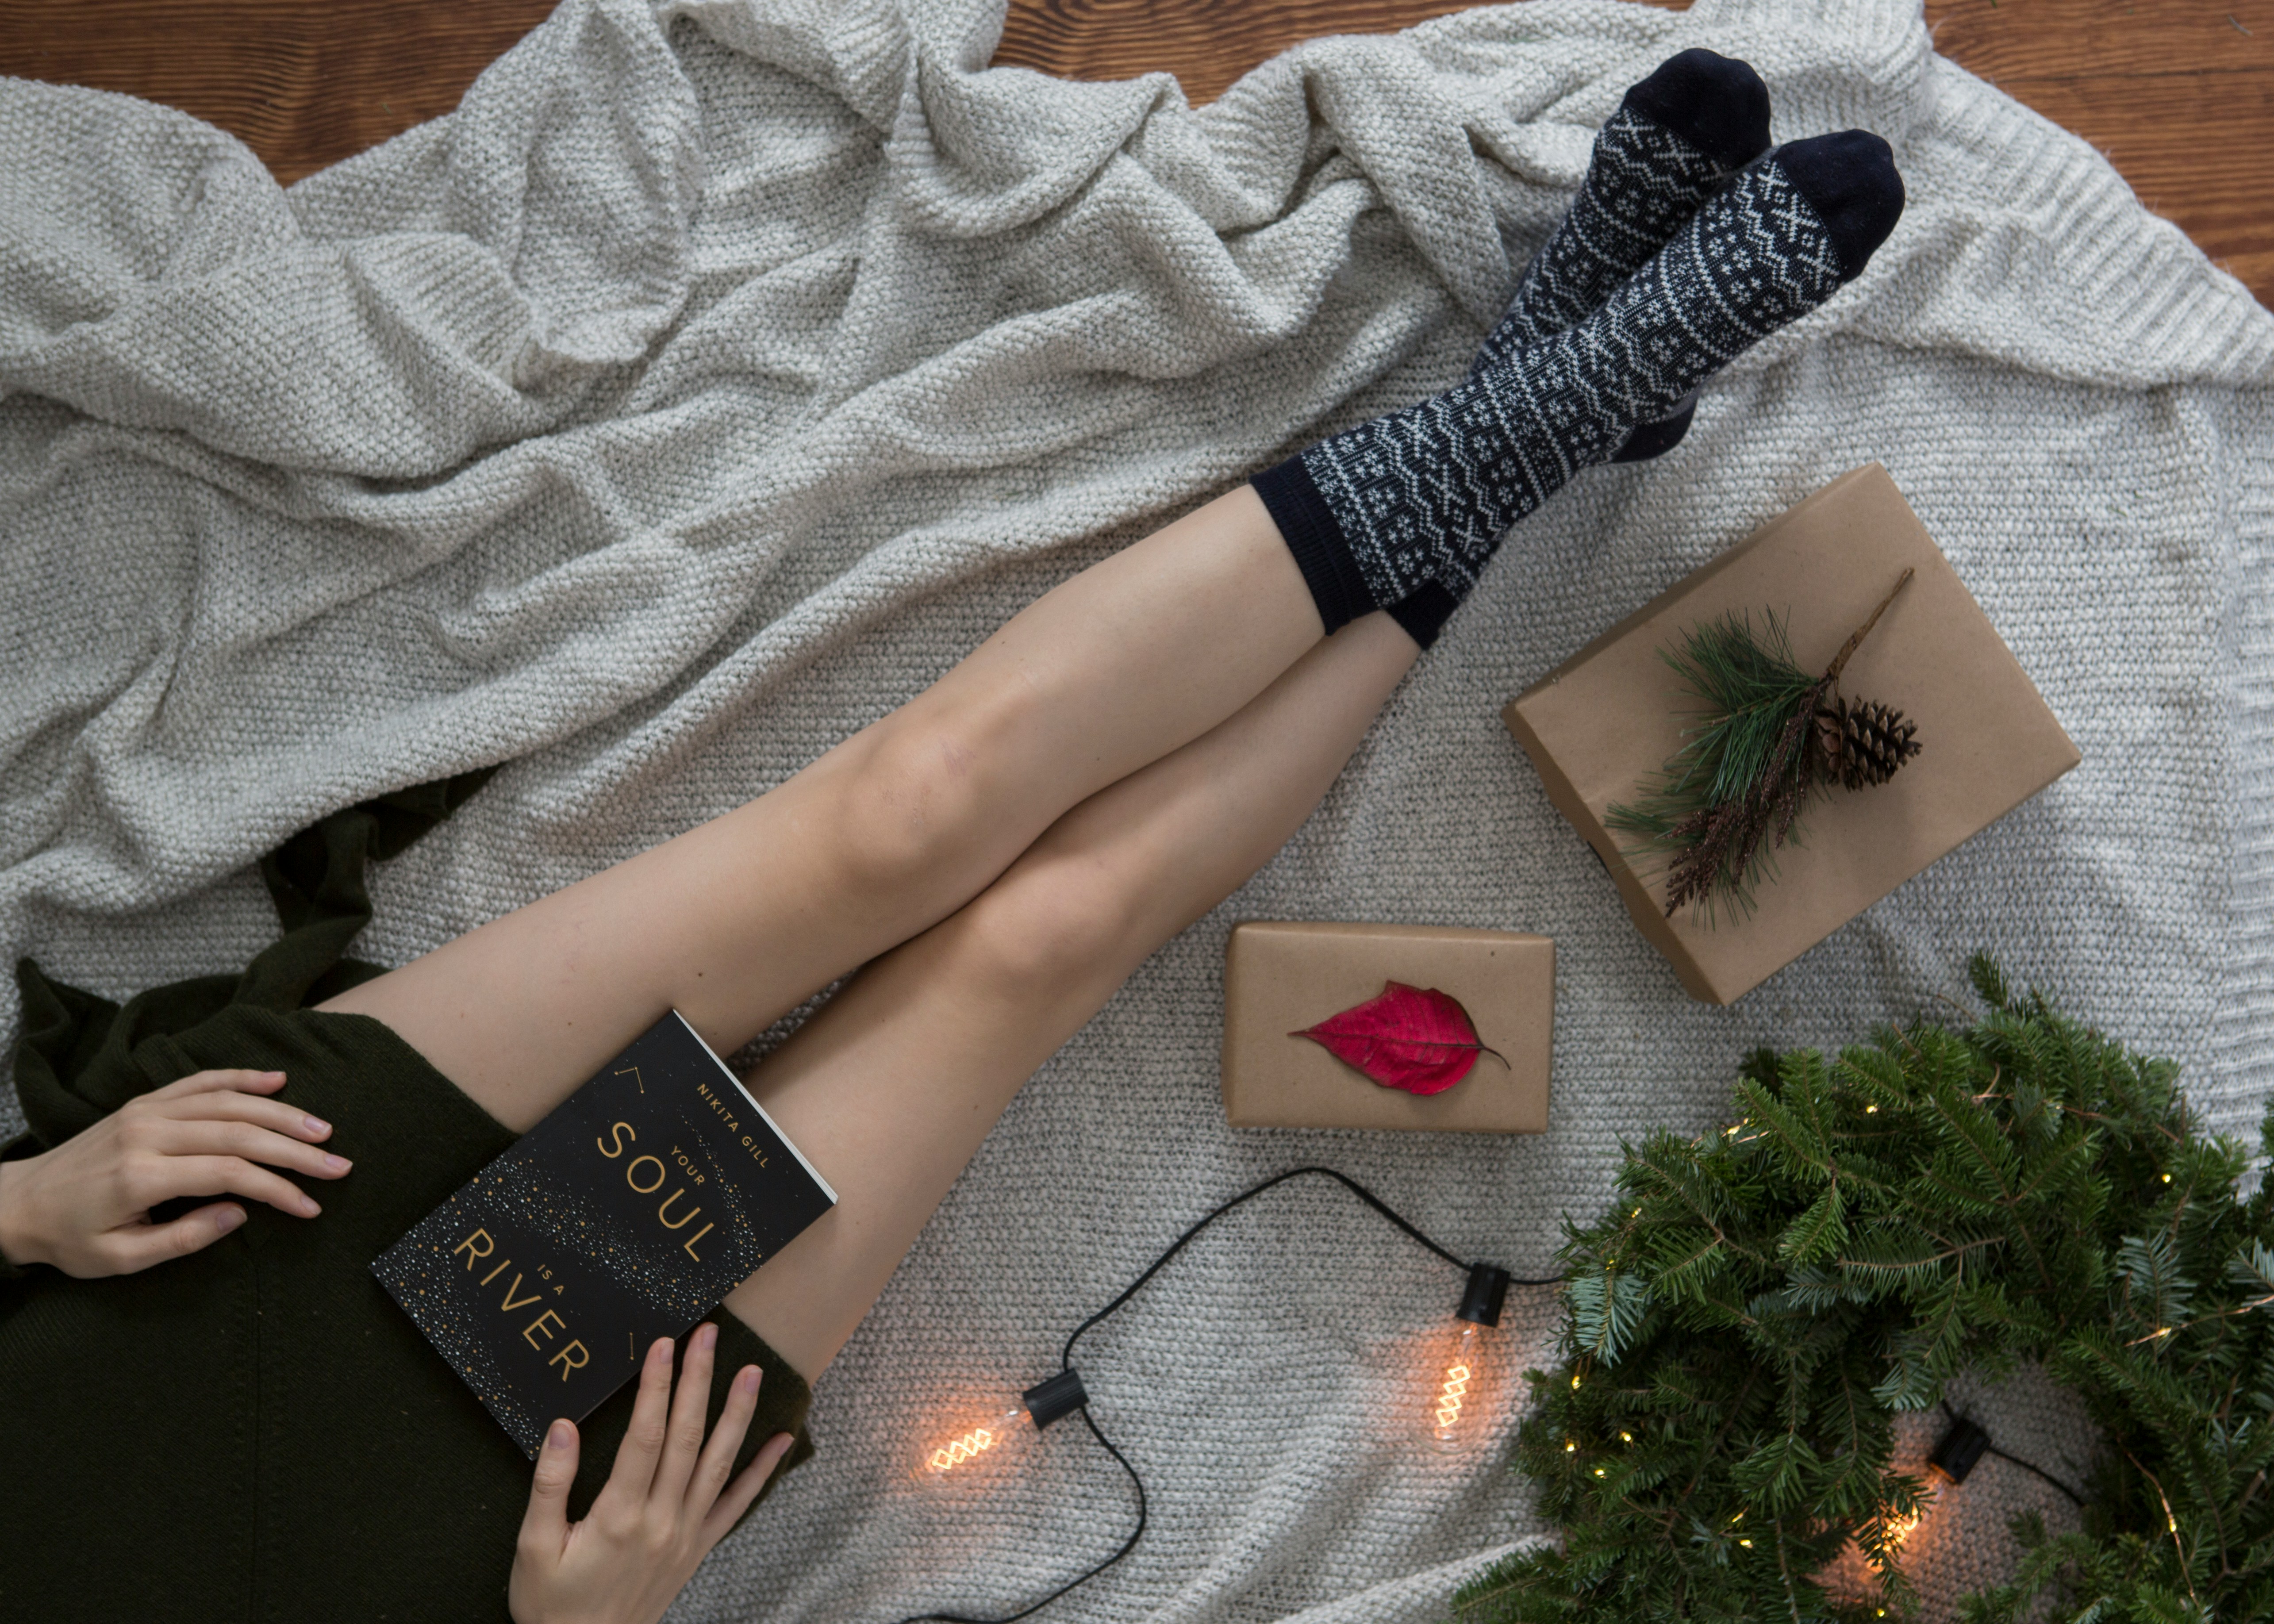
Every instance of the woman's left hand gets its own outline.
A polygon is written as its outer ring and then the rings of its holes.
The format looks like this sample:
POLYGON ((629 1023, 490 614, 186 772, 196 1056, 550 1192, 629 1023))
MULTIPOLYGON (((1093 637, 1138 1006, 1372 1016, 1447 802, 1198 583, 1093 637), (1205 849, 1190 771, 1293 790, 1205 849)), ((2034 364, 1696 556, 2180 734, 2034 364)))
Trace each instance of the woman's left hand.
POLYGON ((718 1328, 706 1323, 692 1337, 674 1400, 671 1395, 672 1342, 655 1342, 643 1368, 634 1413, 606 1484, 583 1522, 568 1522, 566 1510, 579 1458, 578 1431, 567 1419, 553 1422, 540 1454, 509 1583, 508 1605, 516 1624, 655 1624, 714 1544, 739 1520, 793 1444, 789 1434, 775 1436, 730 1485, 728 1477, 755 1410, 760 1374, 756 1365, 740 1371, 707 1445, 703 1439, 718 1328))

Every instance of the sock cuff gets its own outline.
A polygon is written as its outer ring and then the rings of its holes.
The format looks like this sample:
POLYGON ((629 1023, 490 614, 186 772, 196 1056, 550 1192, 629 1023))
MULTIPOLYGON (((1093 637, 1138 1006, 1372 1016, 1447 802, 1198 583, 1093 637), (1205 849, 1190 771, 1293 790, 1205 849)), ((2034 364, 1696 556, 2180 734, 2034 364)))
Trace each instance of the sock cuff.
POLYGON ((1299 455, 1253 477, 1250 482, 1266 507, 1308 585, 1327 634, 1377 607, 1355 561, 1343 529, 1318 488, 1299 455))
POLYGON ((1432 646, 1453 612, 1463 600, 1434 579, 1426 582, 1397 604, 1388 606, 1387 612, 1424 650, 1432 646))

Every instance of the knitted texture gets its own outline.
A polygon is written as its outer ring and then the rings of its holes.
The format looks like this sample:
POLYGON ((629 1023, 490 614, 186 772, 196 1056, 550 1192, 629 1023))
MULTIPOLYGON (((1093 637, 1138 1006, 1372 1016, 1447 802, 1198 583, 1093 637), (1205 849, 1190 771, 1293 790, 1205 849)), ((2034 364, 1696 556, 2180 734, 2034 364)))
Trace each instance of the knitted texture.
POLYGON ((1470 370, 1472 377, 1510 360, 1523 346, 1567 328, 1593 312, 1623 281, 1647 262, 1728 176, 1717 162, 1654 122, 1623 105, 1598 136, 1585 179, 1565 219, 1526 268, 1509 312, 1482 343, 1470 370))
MULTIPOLYGON (((1242 892, 1157 954, 1018 1099, 815 1394, 816 1458, 704 1565, 678 1624, 874 1624, 930 1608, 997 1616, 1115 1549, 1133 1514, 1125 1480, 1079 1426, 1056 1425, 1001 1496, 943 1500, 905 1482, 908 1447, 1055 1370, 1059 1342, 1202 1210, 1268 1171, 1324 1160, 1361 1177, 1457 1253, 1551 1273, 1561 1213, 1599 1208, 1623 1136, 1714 1129, 1746 1048, 1842 1039, 1867 1019, 1938 1010, 1977 946, 2143 1049, 2175 1055, 2214 1125, 2255 1123, 2274 1058, 2274 319, 2135 199, 2097 154, 1933 55, 1915 6, 1894 0, 1699 0, 1689 10, 1549 0, 1299 48, 1194 112, 1163 77, 1099 85, 987 71, 999 5, 570 1, 436 122, 281 193, 237 142, 170 111, 94 93, 0 82, 0 620, 11 641, 0 712, 0 946, 107 996, 243 964, 275 934, 253 858, 332 808, 495 760, 509 763, 448 822, 381 871, 358 956, 393 963, 759 793, 933 679, 1040 590, 1304 445, 1453 386, 1560 218, 1626 87, 1692 43, 1753 63, 1773 89, 1781 139, 1863 124, 1894 140, 1910 201, 1864 276, 1713 380, 1687 440, 1658 462, 1584 472, 1497 558, 1313 820, 1242 892), (1498 721, 1500 705, 1637 606, 1835 475, 1881 458, 2082 749, 2085 763, 1727 1010, 1687 1001, 1498 721), (1556 1073, 1546 1136, 1227 1131, 1217 1085, 1224 940, 1239 918, 1387 920, 1541 931, 1557 941, 1556 1073)), ((1338 1192, 1287 1189, 1221 1224, 1082 1344, 1096 1415, 1148 1476, 1152 1528, 1133 1557, 1041 1616, 1052 1624, 1437 1624, 1453 1585, 1495 1550, 1541 1532, 1501 1458, 1419 1447, 1424 1356, 1462 1281, 1338 1192)), ((2017 1473, 1987 1463, 1965 1485, 1960 1559, 1989 1560, 2017 1473)), ((1553 1302, 1517 1289, 1502 1320, 1517 1361, 1548 1357, 1553 1302)), ((2067 1446, 2027 1437, 2021 1449, 2059 1470, 2067 1446)))
MULTIPOLYGON (((1299 459, 1366 587, 1363 609, 1393 605, 1432 580, 1464 598, 1508 530, 1583 470, 1608 461, 1632 428, 1671 412, 1707 378, 1755 342, 1818 306, 1842 283, 1841 259, 1822 218, 1774 159, 1742 177, 1686 221, 1668 244, 1586 320, 1536 340, 1453 389, 1306 448, 1299 459)), ((1329 631, 1347 618, 1354 596, 1339 581, 1318 597, 1329 631)), ((1296 549, 1307 580, 1333 566, 1306 515, 1306 544, 1296 549)), ((1292 469, 1257 486, 1276 517, 1292 507, 1292 469)))

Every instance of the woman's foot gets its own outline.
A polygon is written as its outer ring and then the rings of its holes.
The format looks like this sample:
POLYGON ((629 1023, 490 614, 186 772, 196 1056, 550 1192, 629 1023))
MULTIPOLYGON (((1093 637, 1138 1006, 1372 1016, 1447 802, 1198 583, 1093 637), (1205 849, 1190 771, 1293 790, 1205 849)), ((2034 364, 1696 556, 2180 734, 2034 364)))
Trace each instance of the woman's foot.
POLYGON ((1469 375, 1511 360, 1523 346, 1566 329, 1595 312, 1617 288, 1647 263, 1728 177, 1769 149, 1770 104, 1766 86, 1748 64, 1698 48, 1675 55, 1626 93, 1617 111, 1599 133, 1581 189, 1559 227, 1526 268, 1507 313, 1481 344, 1469 375))
POLYGON ((1253 481, 1303 571, 1328 630, 1374 609, 1400 605, 1428 583, 1441 589, 1406 628, 1426 644, 1452 603, 1465 597, 1505 531, 1585 467, 1608 461, 1637 427, 1671 414, 1709 376, 1760 339, 1814 308, 1859 272, 1900 217, 1904 191, 1885 140, 1854 130, 1789 145, 1741 176, 1694 214, 1649 262, 1585 321, 1529 344, 1454 389, 1319 443, 1253 481))

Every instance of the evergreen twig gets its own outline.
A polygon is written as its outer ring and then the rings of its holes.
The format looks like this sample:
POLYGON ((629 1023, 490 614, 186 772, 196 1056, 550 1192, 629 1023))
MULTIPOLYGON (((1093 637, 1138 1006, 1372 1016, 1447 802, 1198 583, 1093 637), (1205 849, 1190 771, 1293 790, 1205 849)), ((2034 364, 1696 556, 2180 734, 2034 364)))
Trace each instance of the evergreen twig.
POLYGON ((1755 886, 1773 872, 1773 853, 1790 841, 1809 803, 1835 786, 1853 790, 1884 782, 1918 750, 1915 726, 1886 705, 1849 703, 1839 692, 1840 678, 1853 654, 1916 572, 1907 567, 1892 589, 1848 639, 1824 673, 1811 677, 1792 658, 1786 621, 1769 611, 1765 635, 1755 633, 1750 616, 1732 613, 1693 628, 1660 656, 1704 705, 1683 747, 1647 785, 1638 803, 1611 805, 1607 827, 1632 838, 1632 848, 1667 859, 1667 915, 1696 903, 1712 921, 1721 906, 1749 914, 1755 886))

